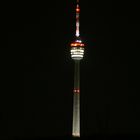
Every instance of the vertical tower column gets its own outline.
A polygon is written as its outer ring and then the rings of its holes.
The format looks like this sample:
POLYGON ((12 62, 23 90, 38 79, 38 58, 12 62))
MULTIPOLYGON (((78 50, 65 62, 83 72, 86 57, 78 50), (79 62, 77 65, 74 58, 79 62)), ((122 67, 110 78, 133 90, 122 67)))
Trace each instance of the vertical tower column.
POLYGON ((73 124, 72 131, 72 135, 76 137, 80 137, 80 60, 75 60, 75 62, 74 60, 75 64, 74 79, 74 87, 73 94, 74 92, 73 99, 73 124))
POLYGON ((74 79, 74 86, 73 95, 74 93, 73 98, 73 114, 72 131, 72 135, 75 137, 80 137, 80 60, 82 60, 84 55, 84 48, 85 44, 82 41, 80 35, 80 28, 79 30, 80 24, 80 20, 79 22, 80 14, 80 9, 79 0, 76 0, 77 4, 76 2, 76 28, 75 41, 70 44, 71 48, 70 50, 71 54, 71 58, 73 59, 75 64, 74 79))

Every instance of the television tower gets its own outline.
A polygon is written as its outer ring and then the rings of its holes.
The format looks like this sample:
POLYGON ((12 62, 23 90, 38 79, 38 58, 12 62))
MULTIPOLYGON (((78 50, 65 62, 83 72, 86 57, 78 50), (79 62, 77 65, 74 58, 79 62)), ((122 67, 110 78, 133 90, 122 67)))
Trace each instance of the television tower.
POLYGON ((76 3, 76 30, 75 39, 70 45, 71 58, 73 59, 75 64, 74 77, 74 86, 73 95, 74 93, 73 98, 73 114, 72 131, 72 136, 76 137, 80 137, 80 60, 82 60, 84 55, 84 48, 85 44, 82 41, 80 37, 80 28, 79 30, 80 24, 79 18, 80 14, 80 11, 79 0, 77 0, 76 3))

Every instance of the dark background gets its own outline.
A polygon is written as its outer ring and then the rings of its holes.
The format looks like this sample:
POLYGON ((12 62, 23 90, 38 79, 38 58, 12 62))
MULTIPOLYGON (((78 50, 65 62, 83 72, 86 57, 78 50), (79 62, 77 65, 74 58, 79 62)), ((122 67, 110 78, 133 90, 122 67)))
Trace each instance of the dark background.
MULTIPOLYGON (((22 138, 43 138, 59 136, 71 136, 72 122, 73 76, 74 62, 70 59, 69 45, 74 38, 75 30, 75 2, 70 0, 62 0, 43 3, 34 2, 30 3, 7 3, 4 14, 6 13, 5 20, 6 26, 5 31, 7 38, 8 46, 1 47, 1 76, 0 121, 0 137, 6 139, 11 138, 15 139, 22 138)), ((139 64, 138 59, 139 54, 137 50, 139 41, 139 32, 138 11, 137 4, 129 3, 121 3, 89 1, 81 1, 81 14, 80 18, 81 26, 81 36, 86 45, 85 50, 85 56, 81 63, 81 136, 105 135, 109 136, 121 134, 135 135, 140 134, 140 104, 139 100, 140 96, 138 90, 138 68, 139 64)))

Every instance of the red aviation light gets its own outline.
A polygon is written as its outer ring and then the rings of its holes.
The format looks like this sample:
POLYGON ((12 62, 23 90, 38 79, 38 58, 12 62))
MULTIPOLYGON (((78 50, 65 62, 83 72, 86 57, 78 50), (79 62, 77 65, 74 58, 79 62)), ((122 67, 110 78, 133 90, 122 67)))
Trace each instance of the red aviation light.
POLYGON ((80 89, 74 89, 73 92, 77 94, 81 93, 80 92, 80 89))
POLYGON ((80 46, 84 47, 85 45, 82 43, 80 43, 80 46))
POLYGON ((80 10, 79 5, 77 5, 76 10, 77 13, 80 13, 80 10))
POLYGON ((78 8, 76 8, 76 12, 79 13, 80 13, 80 9, 78 8))

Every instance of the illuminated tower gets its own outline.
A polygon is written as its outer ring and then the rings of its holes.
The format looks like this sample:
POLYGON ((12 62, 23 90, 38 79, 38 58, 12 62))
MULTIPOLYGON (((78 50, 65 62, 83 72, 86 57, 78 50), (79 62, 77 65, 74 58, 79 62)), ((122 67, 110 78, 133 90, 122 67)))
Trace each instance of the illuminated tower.
POLYGON ((80 24, 79 19, 80 13, 79 0, 77 0, 76 3, 76 30, 75 39, 70 45, 71 58, 73 59, 75 64, 74 79, 74 87, 73 94, 74 92, 73 99, 73 115, 72 132, 72 136, 76 137, 80 137, 80 60, 84 59, 83 58, 84 52, 84 46, 85 46, 80 37, 80 32, 79 28, 80 24))

